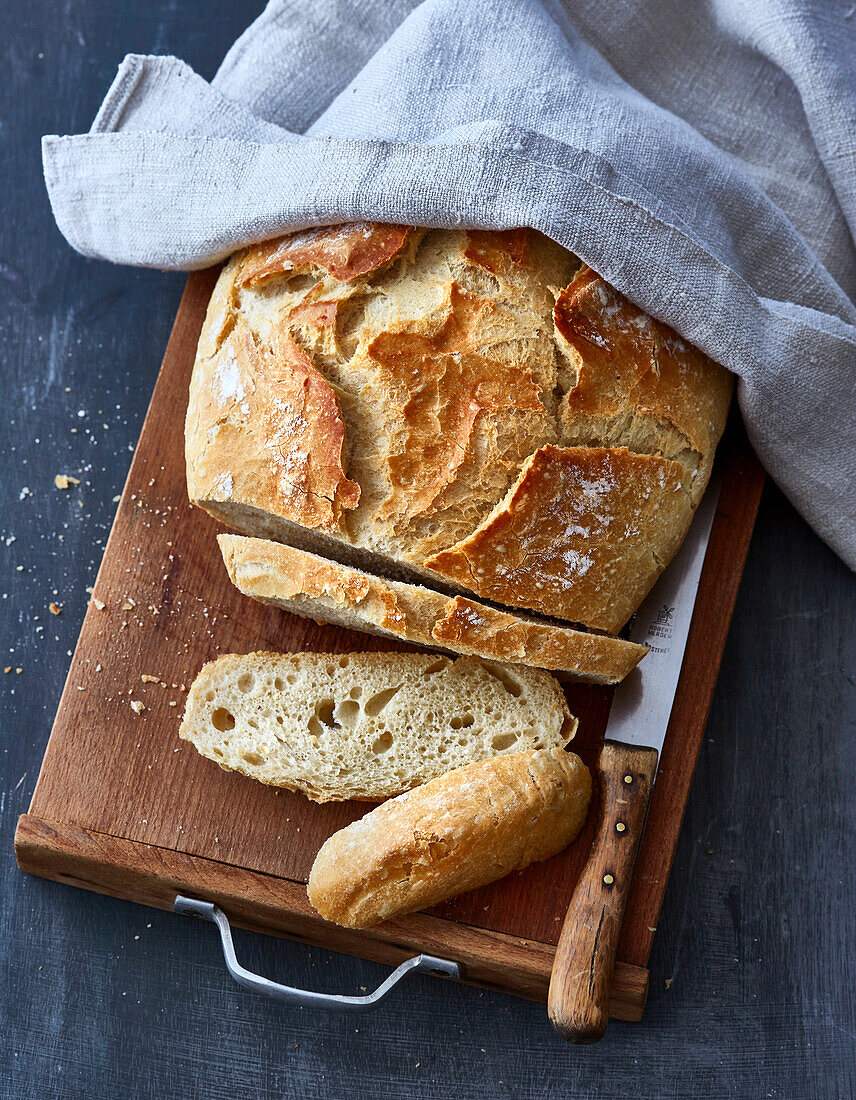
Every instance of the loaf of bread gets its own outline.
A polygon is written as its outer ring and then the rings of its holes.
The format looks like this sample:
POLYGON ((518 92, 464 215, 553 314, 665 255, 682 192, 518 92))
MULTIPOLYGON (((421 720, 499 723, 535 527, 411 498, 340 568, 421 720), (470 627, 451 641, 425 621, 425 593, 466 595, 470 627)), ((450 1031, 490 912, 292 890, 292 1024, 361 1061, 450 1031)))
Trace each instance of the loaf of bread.
POLYGON ((264 783, 299 791, 318 802, 353 799, 379 802, 457 767, 501 754, 566 745, 577 729, 559 684, 545 672, 462 657, 454 661, 436 654, 382 653, 255 653, 246 655, 225 655, 203 667, 190 689, 179 735, 226 770, 235 770, 264 783))
POLYGON ((327 839, 312 866, 307 892, 311 903, 325 919, 347 927, 366 928, 397 915, 425 908, 557 854, 575 838, 584 822, 591 793, 591 776, 579 757, 560 748, 516 753, 467 766, 446 774, 385 803, 327 839))
POLYGON ((536 618, 510 613, 461 595, 448 596, 427 587, 378 577, 281 543, 238 535, 220 534, 218 541, 230 578, 246 596, 308 618, 444 650, 547 669, 575 679, 597 683, 616 684, 630 672, 647 652, 647 647, 614 637, 577 630, 536 618))
POLYGON ((630 303, 570 253, 535 231, 423 230, 362 222, 300 232, 236 253, 218 279, 200 339, 186 422, 187 479, 190 499, 244 534, 275 539, 392 579, 426 582, 607 632, 620 629, 677 550, 707 482, 731 394, 731 375, 630 303))

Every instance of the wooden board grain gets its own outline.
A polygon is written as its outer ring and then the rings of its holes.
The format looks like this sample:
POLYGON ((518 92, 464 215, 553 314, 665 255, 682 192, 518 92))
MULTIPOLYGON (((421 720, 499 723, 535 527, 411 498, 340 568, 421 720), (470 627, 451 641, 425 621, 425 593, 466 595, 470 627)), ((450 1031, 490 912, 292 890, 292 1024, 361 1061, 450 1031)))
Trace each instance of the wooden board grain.
MULTIPOLYGON (((30 809, 31 824, 42 830, 42 840, 34 847, 22 820, 16 847, 22 867, 48 877, 59 876, 68 856, 58 838, 70 829, 114 841, 115 882, 101 860, 97 888, 145 901, 145 851, 152 853, 151 876, 155 876, 163 853, 177 853, 184 861, 203 860, 226 875, 236 869, 286 884, 279 903, 290 913, 319 846, 331 833, 365 812, 364 804, 312 804, 299 795, 267 788, 217 768, 176 737, 186 690, 202 663, 223 652, 265 649, 329 651, 403 649, 400 643, 309 622, 247 600, 230 584, 213 539, 219 525, 187 502, 183 466, 183 416, 197 338, 216 270, 190 276, 82 629, 30 809), (133 851, 133 872, 122 860, 133 851)), ((724 456, 724 484, 705 566, 682 674, 619 950, 619 959, 629 967, 645 968, 701 739, 764 477, 738 425, 732 425, 724 456)), ((430 915, 445 927, 450 953, 461 928, 537 944, 549 955, 592 838, 591 821, 572 847, 552 860, 437 907, 430 915)), ((574 749, 591 765, 606 726, 611 690, 575 684, 567 688, 570 707, 581 719, 574 749)), ((316 920, 306 938, 331 946, 343 942, 339 929, 316 920)), ((347 949, 365 955, 377 936, 349 935, 347 949)), ((511 970, 504 986, 498 978, 488 984, 530 996, 511 970)), ((254 919, 253 926, 279 930, 273 921, 254 919)))

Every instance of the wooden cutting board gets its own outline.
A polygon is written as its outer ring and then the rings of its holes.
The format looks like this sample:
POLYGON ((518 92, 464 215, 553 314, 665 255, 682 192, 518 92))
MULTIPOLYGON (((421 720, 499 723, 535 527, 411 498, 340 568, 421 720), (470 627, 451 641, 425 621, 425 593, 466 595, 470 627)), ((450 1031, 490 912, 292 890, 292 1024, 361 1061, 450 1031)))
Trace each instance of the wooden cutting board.
MULTIPOLYGON (((570 849, 550 861, 434 908, 360 933, 321 921, 308 904, 304 887, 316 851, 330 834, 367 811, 364 803, 318 805, 221 770, 177 737, 186 689, 203 663, 220 653, 261 649, 330 651, 403 649, 402 644, 300 619, 246 599, 230 584, 214 540, 218 524, 186 501, 183 463, 183 421, 197 339, 217 270, 193 273, 188 282, 77 645, 28 814, 19 819, 15 843, 20 868, 37 875, 170 910, 177 892, 217 903, 237 925, 287 936, 392 964, 421 951, 460 962, 466 981, 531 998, 545 999, 558 930, 591 842, 591 822, 570 849)), ((761 492, 764 475, 736 421, 720 450, 724 481, 670 724, 623 929, 610 1004, 612 1016, 630 1021, 641 1018, 647 987, 647 962, 761 492)), ((576 684, 568 687, 568 703, 581 722, 574 748, 591 766, 607 723, 611 689, 576 684)))

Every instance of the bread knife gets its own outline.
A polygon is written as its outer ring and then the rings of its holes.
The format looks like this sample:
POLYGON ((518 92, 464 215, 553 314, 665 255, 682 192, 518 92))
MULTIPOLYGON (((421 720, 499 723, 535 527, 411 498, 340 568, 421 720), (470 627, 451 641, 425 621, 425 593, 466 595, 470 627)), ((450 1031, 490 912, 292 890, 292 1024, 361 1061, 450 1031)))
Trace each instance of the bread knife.
POLYGON ((574 1043, 596 1042, 603 1036, 607 1024, 609 995, 618 941, 646 815, 678 683, 698 587, 720 489, 719 481, 708 486, 682 547, 644 601, 632 621, 629 638, 651 648, 642 662, 615 690, 604 741, 596 766, 600 795, 600 809, 590 856, 577 884, 560 933, 548 992, 548 1015, 560 1036, 574 1043))

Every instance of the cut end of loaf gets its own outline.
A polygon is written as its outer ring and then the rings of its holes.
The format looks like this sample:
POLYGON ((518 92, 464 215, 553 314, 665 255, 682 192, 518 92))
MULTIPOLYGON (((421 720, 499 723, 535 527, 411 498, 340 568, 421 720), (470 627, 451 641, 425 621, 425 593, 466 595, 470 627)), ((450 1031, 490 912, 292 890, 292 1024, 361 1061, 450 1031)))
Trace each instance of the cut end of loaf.
POLYGON ((396 916, 422 909, 558 854, 577 836, 586 818, 592 787, 590 772, 577 755, 556 747, 544 750, 526 751, 468 765, 439 777, 384 804, 330 837, 319 851, 312 868, 306 892, 311 903, 325 919, 346 927, 367 928, 396 916))
POLYGON ((575 734, 577 723, 568 710, 561 687, 549 674, 461 656, 458 660, 431 654, 295 654, 258 653, 222 656, 204 667, 190 689, 180 736, 225 770, 234 770, 267 784, 305 793, 312 801, 383 800, 474 761, 530 749, 564 746, 575 734))

